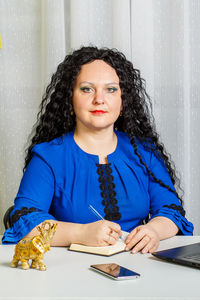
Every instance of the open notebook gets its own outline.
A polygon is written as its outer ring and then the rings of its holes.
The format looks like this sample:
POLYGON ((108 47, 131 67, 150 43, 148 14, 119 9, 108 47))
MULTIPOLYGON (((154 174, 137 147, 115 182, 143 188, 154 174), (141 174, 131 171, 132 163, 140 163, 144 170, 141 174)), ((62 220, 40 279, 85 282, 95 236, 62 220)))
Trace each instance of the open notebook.
POLYGON ((125 251, 126 244, 124 242, 128 234, 128 233, 123 231, 122 234, 122 238, 117 241, 114 245, 104 246, 97 247, 81 245, 82 244, 71 244, 68 250, 75 251, 88 253, 100 255, 109 256, 125 251))

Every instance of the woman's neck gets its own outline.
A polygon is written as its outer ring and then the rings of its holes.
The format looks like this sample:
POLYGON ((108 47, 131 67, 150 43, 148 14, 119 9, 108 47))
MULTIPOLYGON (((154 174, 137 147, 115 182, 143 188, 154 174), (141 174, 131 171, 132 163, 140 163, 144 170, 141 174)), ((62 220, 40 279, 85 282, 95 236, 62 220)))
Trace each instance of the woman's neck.
POLYGON ((91 154, 98 155, 99 157, 99 163, 103 164, 108 163, 107 159, 107 155, 115 151, 115 150, 117 146, 117 137, 112 128, 112 131, 110 128, 106 130, 106 129, 96 131, 84 130, 84 131, 77 128, 75 128, 74 137, 74 139, 77 144, 80 148, 86 152, 91 154))

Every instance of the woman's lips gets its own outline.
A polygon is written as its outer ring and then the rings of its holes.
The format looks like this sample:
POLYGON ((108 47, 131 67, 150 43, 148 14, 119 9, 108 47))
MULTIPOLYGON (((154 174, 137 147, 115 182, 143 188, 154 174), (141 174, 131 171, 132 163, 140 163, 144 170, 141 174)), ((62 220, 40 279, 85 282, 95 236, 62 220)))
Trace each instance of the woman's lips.
POLYGON ((93 114, 103 114, 107 113, 107 111, 99 110, 95 110, 90 112, 93 114))

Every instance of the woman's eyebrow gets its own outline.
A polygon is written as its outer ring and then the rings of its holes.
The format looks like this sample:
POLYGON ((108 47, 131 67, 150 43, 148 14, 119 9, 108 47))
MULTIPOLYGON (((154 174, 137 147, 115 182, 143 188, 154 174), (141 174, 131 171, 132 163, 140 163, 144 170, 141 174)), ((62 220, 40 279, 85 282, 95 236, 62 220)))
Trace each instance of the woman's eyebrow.
POLYGON ((83 81, 79 83, 81 84, 79 85, 83 84, 87 84, 95 86, 94 85, 94 84, 90 82, 86 81, 83 81))
MULTIPOLYGON (((79 83, 81 84, 79 85, 84 84, 88 84, 94 86, 95 84, 91 82, 85 81, 83 81, 79 83)), ((115 82, 110 82, 105 84, 106 86, 111 85, 118 85, 119 87, 119 83, 115 82)))
POLYGON ((119 83, 113 82, 111 82, 104 85, 118 85, 119 87, 119 83))

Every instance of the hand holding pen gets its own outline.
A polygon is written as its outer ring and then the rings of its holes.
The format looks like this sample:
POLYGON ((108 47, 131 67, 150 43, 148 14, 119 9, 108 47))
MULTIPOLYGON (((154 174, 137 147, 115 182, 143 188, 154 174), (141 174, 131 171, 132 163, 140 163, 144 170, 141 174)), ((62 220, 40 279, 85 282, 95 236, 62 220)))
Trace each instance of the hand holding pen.
MULTIPOLYGON (((100 225, 105 227, 104 230, 106 234, 104 238, 104 239, 107 243, 108 244, 114 244, 121 236, 122 235, 120 225, 119 225, 116 223, 109 221, 105 220, 99 213, 92 205, 89 205, 89 209, 95 214, 97 218, 103 220, 104 222, 100 223, 102 224, 100 225)), ((97 223, 99 223, 98 221, 97 223)))

